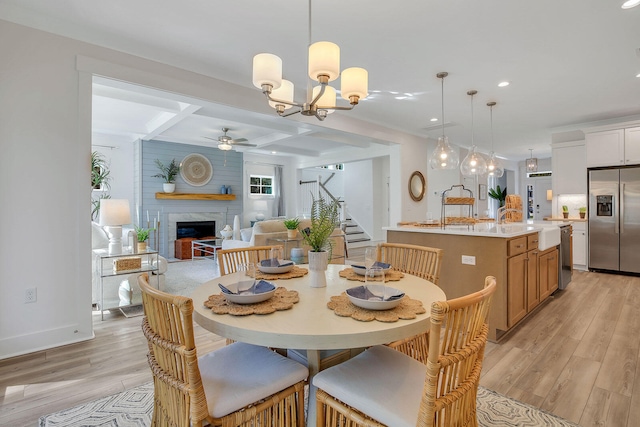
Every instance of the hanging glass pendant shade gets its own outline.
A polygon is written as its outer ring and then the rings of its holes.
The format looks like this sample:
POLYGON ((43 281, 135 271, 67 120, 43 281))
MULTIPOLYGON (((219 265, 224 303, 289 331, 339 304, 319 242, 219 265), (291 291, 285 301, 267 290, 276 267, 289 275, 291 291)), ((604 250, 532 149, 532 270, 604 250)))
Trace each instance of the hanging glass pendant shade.
POLYGON ((447 137, 444 135, 438 138, 438 143, 430 159, 430 165, 432 169, 440 169, 444 170, 457 168, 459 163, 459 157, 457 151, 453 150, 449 144, 447 137))
POLYGON ((491 127, 491 152, 487 161, 487 174, 492 177, 499 178, 503 176, 504 170, 501 163, 495 154, 494 150, 493 139, 493 126, 492 109, 496 102, 492 101, 486 104, 490 107, 491 127))
POLYGON ((474 140, 473 111, 473 97, 478 91, 472 90, 466 93, 471 96, 471 140, 472 144, 471 148, 461 163, 460 168, 461 173, 465 176, 484 175, 487 170, 487 166, 486 161, 483 155, 477 152, 474 140))
POLYGON ((438 138, 438 142, 436 147, 432 154, 430 161, 430 165, 432 169, 442 169, 440 170, 454 169, 458 168, 459 162, 459 157, 457 151, 452 148, 449 143, 447 138, 444 133, 444 78, 449 74, 446 72, 440 72, 436 76, 441 79, 442 97, 442 136, 438 138))

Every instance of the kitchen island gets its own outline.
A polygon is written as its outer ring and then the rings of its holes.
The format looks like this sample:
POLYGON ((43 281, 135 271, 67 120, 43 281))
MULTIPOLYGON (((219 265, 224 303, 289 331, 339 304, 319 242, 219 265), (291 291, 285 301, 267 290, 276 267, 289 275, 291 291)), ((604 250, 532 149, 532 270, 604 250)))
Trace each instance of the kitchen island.
POLYGON ((435 227, 417 223, 386 228, 386 241, 390 243, 401 243, 440 248, 444 253, 439 285, 449 298, 455 298, 480 290, 486 276, 495 276, 498 286, 492 301, 492 306, 489 316, 489 339, 495 341, 524 318, 558 288, 558 252, 554 229, 536 224, 517 223, 497 224, 488 222, 467 226, 457 226, 435 227))

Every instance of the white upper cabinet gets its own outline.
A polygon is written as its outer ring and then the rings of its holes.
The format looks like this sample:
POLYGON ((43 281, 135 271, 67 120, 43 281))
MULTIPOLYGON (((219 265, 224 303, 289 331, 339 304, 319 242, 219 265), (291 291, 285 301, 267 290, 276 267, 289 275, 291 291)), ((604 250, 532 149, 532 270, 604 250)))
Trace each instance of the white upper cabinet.
POLYGON ((587 177, 586 154, 585 145, 584 141, 556 143, 552 145, 552 186, 554 194, 587 194, 587 177))
POLYGON ((585 134, 586 142, 586 159, 587 167, 610 166, 618 166, 624 164, 624 129, 618 129, 606 131, 585 134))
POLYGON ((624 151, 625 157, 625 164, 630 165, 640 164, 640 127, 636 127, 634 128, 629 128, 625 129, 624 151))

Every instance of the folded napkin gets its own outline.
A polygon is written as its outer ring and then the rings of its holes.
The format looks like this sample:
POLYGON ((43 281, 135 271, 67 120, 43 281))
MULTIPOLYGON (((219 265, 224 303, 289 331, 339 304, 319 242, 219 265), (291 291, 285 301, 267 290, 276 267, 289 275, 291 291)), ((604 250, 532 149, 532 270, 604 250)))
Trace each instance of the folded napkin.
POLYGON ((258 294, 268 292, 274 290, 275 286, 271 283, 264 280, 254 281, 252 286, 246 290, 239 292, 234 292, 229 289, 225 286, 219 283, 219 287, 223 293, 230 294, 247 294, 245 293, 258 294))
MULTIPOLYGON (((350 288, 346 290, 347 294, 355 298, 366 300, 373 297, 380 297, 380 295, 372 293, 369 289, 364 286, 360 286, 356 287, 350 288)), ((394 289, 387 287, 385 293, 385 297, 383 301, 391 301, 399 299, 404 297, 405 293, 394 289), (390 295, 389 292, 396 292, 390 295)))
MULTIPOLYGON (((387 269, 391 267, 391 264, 380 262, 376 261, 372 267, 379 267, 383 269, 387 269)), ((366 268, 365 266, 356 265, 352 265, 352 267, 363 269, 367 269, 366 268)))
POLYGON ((293 265, 293 261, 282 262, 281 264, 280 260, 272 258, 273 259, 270 259, 262 260, 260 264, 263 267, 282 267, 286 266, 293 265))

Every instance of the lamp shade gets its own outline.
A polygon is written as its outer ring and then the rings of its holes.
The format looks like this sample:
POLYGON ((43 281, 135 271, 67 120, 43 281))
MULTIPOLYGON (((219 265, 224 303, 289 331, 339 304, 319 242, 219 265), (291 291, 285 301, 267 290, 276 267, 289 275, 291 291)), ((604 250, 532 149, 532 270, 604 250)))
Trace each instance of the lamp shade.
POLYGON ((129 201, 126 199, 101 199, 100 204, 99 225, 104 226, 119 226, 131 223, 131 219, 129 201))
POLYGON ((484 175, 487 170, 487 166, 486 162, 484 158, 481 154, 476 151, 476 147, 472 146, 466 157, 465 157, 460 165, 461 173, 466 176, 479 175, 484 175))
POLYGON ((445 170, 458 168, 459 162, 458 153, 449 145, 447 136, 442 136, 438 138, 438 143, 430 159, 430 164, 432 169, 445 169, 445 170))
POLYGON ((553 194, 551 189, 547 189, 546 194, 547 201, 552 201, 553 199, 553 194))
POLYGON ((218 144, 217 148, 220 150, 224 151, 228 151, 232 149, 232 147, 229 143, 223 142, 222 142, 218 144))
MULTIPOLYGON (((293 103, 294 93, 294 84, 290 81, 283 79, 282 78, 281 85, 279 88, 272 91, 271 96, 272 98, 293 103)), ((277 105, 282 105, 284 109, 291 109, 292 105, 275 102, 270 100, 269 104, 272 108, 276 108, 277 105)))
POLYGON ((271 85, 273 89, 277 89, 281 86, 282 78, 282 60, 278 56, 267 53, 262 53, 254 56, 253 61, 253 85, 260 89, 265 84, 271 85))
POLYGON ((366 69, 357 67, 351 67, 343 71, 341 77, 341 97, 349 101, 351 96, 356 96, 360 99, 365 99, 368 95, 368 73, 366 69))
MULTIPOLYGON (((336 92, 334 88, 327 85, 323 94, 318 100, 316 104, 319 108, 324 107, 330 108, 335 107, 336 103, 336 92)), ((322 86, 314 86, 312 94, 313 100, 320 91, 322 86)), ((336 110, 331 109, 327 110, 328 115, 332 113, 336 110)))
POLYGON ((327 75, 330 82, 337 79, 340 73, 340 47, 332 42, 322 41, 321 42, 317 42, 309 46, 309 65, 308 69, 310 78, 318 82, 318 75, 327 75))

